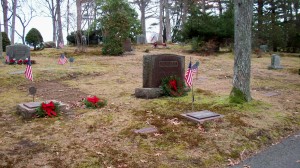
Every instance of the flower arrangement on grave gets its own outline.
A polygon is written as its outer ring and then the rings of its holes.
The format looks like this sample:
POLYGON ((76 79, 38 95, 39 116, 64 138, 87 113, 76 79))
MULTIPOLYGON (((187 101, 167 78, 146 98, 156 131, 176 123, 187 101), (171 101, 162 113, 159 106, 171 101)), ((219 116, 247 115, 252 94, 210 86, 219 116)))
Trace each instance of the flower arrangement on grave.
POLYGON ((51 101, 48 103, 44 103, 46 102, 41 103, 41 104, 36 110, 36 116, 40 118, 48 116, 46 117, 55 117, 59 115, 59 104, 60 103, 51 101))
POLYGON ((16 59, 10 59, 8 63, 9 64, 15 64, 16 63, 16 59))
POLYGON ((23 60, 21 59, 17 61, 17 64, 21 65, 22 63, 23 65, 23 60))
POLYGON ((96 96, 91 96, 93 97, 88 97, 83 100, 84 105, 85 103, 86 108, 99 108, 104 107, 107 103, 108 102, 104 99, 101 99, 96 96))
POLYGON ((185 82, 183 80, 176 76, 170 76, 162 79, 161 87, 164 95, 166 96, 177 97, 185 95, 185 90, 184 90, 186 86, 185 87, 185 82))

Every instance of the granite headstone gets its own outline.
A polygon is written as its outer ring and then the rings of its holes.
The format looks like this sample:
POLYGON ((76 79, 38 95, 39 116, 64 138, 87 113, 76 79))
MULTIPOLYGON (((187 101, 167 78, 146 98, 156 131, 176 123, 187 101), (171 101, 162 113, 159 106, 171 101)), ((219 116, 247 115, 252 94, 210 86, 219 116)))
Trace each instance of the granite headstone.
POLYGON ((145 44, 145 36, 143 35, 137 35, 137 44, 145 44))
POLYGON ((185 58, 186 57, 172 54, 159 54, 157 55, 144 55, 143 60, 143 88, 158 88, 161 84, 162 79, 169 76, 176 76, 182 79, 184 79, 185 58))
POLYGON ((132 39, 128 38, 124 41, 123 46, 124 51, 128 52, 132 51, 131 40, 132 39))
POLYGON ((30 57, 30 48, 26 45, 20 44, 16 44, 18 45, 10 45, 6 46, 6 53, 9 57, 9 59, 24 60, 25 60, 25 59, 30 57))
POLYGON ((283 68, 280 64, 280 56, 279 56, 275 54, 273 54, 271 60, 271 66, 269 66, 269 69, 282 69, 283 68))

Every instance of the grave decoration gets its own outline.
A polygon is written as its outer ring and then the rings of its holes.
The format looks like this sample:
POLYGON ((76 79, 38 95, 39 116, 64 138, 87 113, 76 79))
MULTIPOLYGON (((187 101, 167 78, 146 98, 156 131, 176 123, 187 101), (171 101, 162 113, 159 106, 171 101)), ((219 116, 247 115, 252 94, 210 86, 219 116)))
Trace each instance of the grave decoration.
POLYGON ((42 102, 40 106, 36 109, 36 111, 35 115, 40 118, 48 116, 46 117, 55 117, 59 115, 59 103, 51 101, 48 103, 42 102))
POLYGON ((91 97, 87 97, 87 98, 83 100, 84 105, 85 103, 86 108, 91 108, 95 109, 96 108, 100 108, 104 107, 107 103, 107 100, 98 98, 97 96, 93 96, 91 97))
MULTIPOLYGON (((22 59, 16 60, 14 57, 13 59, 9 59, 9 61, 6 60, 5 63, 11 65, 17 64, 20 65, 25 64, 26 65, 28 61, 28 58, 27 58, 23 60, 22 59)), ((35 64, 36 63, 35 60, 31 60, 31 64, 35 64)))
POLYGON ((183 80, 176 76, 168 76, 170 77, 163 78, 162 81, 161 88, 163 92, 164 95, 167 96, 176 97, 185 95, 185 82, 183 80))

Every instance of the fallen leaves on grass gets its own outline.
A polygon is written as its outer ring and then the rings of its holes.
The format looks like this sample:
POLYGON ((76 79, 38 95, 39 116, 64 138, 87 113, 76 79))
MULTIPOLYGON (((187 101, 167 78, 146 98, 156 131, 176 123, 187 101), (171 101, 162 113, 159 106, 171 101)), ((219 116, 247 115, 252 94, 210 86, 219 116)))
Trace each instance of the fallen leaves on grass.
POLYGON ((179 118, 174 118, 172 119, 168 119, 168 122, 174 125, 176 125, 176 126, 181 124, 180 120, 179 122, 178 119, 179 118))
POLYGON ((200 124, 198 124, 198 129, 200 132, 201 133, 206 133, 206 132, 202 125, 200 124))
POLYGON ((156 153, 155 156, 161 156, 163 154, 159 153, 156 153))
POLYGON ((228 166, 233 166, 238 164, 239 162, 240 161, 231 160, 233 159, 228 159, 229 163, 228 162, 228 166))

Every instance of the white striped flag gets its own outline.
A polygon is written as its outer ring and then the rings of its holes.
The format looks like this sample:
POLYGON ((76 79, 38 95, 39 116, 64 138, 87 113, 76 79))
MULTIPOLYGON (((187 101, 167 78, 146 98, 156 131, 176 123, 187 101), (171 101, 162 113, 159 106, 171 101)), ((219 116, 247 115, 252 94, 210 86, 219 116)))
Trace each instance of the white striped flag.
POLYGON ((59 56, 58 64, 62 65, 68 62, 68 61, 64 54, 61 54, 60 58, 59 56))
POLYGON ((64 46, 64 45, 61 41, 59 44, 60 49, 61 48, 65 47, 64 46))
POLYGON ((6 55, 6 63, 9 63, 10 61, 9 57, 10 56, 6 55))
POLYGON ((186 83, 190 88, 192 86, 193 78, 193 74, 191 65, 191 61, 190 61, 187 71, 185 75, 185 79, 186 83))
POLYGON ((30 57, 27 62, 27 64, 26 69, 24 73, 26 78, 32 81, 33 81, 33 77, 31 63, 30 57))

